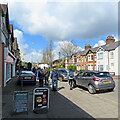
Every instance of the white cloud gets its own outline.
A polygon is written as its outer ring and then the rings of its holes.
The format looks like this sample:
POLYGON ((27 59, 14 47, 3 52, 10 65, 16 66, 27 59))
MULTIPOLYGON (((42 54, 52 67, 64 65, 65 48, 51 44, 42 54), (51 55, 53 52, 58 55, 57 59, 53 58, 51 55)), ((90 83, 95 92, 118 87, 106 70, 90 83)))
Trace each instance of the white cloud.
POLYGON ((34 49, 30 49, 28 44, 26 44, 24 39, 23 36, 23 32, 17 29, 15 29, 14 32, 14 36, 17 37, 17 41, 20 49, 20 52, 23 53, 23 60, 27 62, 40 62, 41 60, 41 55, 42 57, 41 50, 38 51, 38 52, 34 49))
MULTIPOLYGON (((17 0, 12 0, 12 2, 9 2, 10 18, 10 20, 12 20, 17 23, 22 30, 27 33, 32 34, 39 34, 46 38, 46 39, 59 40, 68 40, 72 37, 73 39, 73 37, 77 39, 83 39, 85 40, 94 38, 98 37, 107 33, 112 34, 117 33, 117 23, 118 9, 118 5, 117 1, 113 2, 106 2, 108 3, 102 2, 97 2, 101 0, 99 0, 92 2, 84 2, 76 0, 75 1, 71 0, 71 1, 66 0, 64 3, 64 1, 56 0, 58 1, 50 0, 51 1, 46 0, 32 1, 27 0, 20 2, 15 1, 17 0), (111 19, 108 18, 113 18, 111 19)), ((105 0, 103 1, 107 1, 109 0, 105 0)))
POLYGON ((101 46, 106 44, 104 40, 99 40, 101 41, 97 41, 99 42, 95 44, 93 48, 96 47, 101 46))

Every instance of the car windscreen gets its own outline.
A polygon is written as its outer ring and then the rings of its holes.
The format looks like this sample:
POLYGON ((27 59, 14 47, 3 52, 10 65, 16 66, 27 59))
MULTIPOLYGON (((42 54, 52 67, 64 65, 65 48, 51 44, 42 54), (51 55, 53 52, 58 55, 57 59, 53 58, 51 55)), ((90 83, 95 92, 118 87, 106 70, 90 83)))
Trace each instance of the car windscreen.
POLYGON ((111 77, 109 73, 107 72, 98 72, 100 73, 95 73, 95 76, 98 77, 111 77))
POLYGON ((24 75, 33 75, 35 74, 31 71, 22 71, 21 74, 24 75))

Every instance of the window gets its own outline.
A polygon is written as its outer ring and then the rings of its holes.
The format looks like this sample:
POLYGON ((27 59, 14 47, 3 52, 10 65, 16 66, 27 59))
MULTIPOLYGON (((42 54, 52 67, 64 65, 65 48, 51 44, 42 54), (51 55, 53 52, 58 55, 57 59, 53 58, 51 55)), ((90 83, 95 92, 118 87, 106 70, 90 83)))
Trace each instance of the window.
POLYGON ((95 63, 95 68, 94 68, 96 71, 96 65, 95 63))
POLYGON ((85 77, 89 77, 93 76, 93 73, 89 72, 86 72, 86 74, 85 72, 83 76, 85 77))
POLYGON ((82 63, 83 61, 83 56, 82 58, 82 63))
POLYGON ((113 59, 114 59, 114 53, 112 51, 110 54, 110 58, 113 59))
POLYGON ((86 56, 85 58, 85 63, 86 61, 86 56))
POLYGON ((94 55, 95 60, 96 62, 96 55, 94 55))
POLYGON ((72 60, 73 64, 74 62, 74 57, 72 60))
POLYGON ((88 70, 93 70, 93 65, 91 64, 92 65, 88 65, 88 70))
POLYGON ((103 59, 103 51, 102 53, 98 53, 98 59, 103 59))
POLYGON ((82 68, 83 70, 83 66, 82 64, 82 68))
POLYGON ((88 65, 88 70, 90 70, 90 65, 88 65))
POLYGON ((93 61, 93 55, 88 55, 88 61, 93 61))
POLYGON ((78 74, 78 78, 79 77, 83 76, 83 72, 81 72, 78 74))
POLYGON ((98 69, 99 71, 103 71, 103 65, 98 65, 98 69))
POLYGON ((87 68, 85 64, 85 66, 85 71, 87 68))

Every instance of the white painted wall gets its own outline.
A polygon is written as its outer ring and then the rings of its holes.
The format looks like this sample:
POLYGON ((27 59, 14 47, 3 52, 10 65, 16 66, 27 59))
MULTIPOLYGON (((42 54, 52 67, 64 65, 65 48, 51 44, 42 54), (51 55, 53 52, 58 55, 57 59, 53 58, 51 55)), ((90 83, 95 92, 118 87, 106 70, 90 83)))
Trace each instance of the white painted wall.
POLYGON ((97 64, 97 69, 98 71, 98 66, 101 65, 103 65, 103 71, 111 72, 115 72, 115 75, 120 75, 120 66, 118 64, 118 59, 120 59, 120 53, 119 55, 120 50, 119 52, 120 49, 120 46, 118 47, 114 50, 107 52, 109 51, 105 51, 101 49, 99 49, 99 51, 98 50, 96 56, 97 54, 97 59, 96 66, 97 64), (98 53, 102 52, 103 52, 103 59, 98 59, 98 53), (111 52, 113 52, 114 56, 113 60, 111 57, 111 52), (114 66, 111 66, 111 64, 114 64, 114 66))

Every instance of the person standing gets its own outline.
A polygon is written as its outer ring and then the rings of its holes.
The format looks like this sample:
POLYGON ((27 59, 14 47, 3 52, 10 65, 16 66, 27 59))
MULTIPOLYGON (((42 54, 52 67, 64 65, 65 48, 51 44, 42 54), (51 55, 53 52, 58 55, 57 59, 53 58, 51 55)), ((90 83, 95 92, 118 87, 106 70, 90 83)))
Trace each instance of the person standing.
POLYGON ((43 85, 44 73, 41 68, 38 68, 38 72, 36 73, 38 73, 39 83, 39 87, 43 87, 43 85))
POLYGON ((72 69, 70 69, 69 76, 69 80, 70 90, 72 90, 72 83, 74 80, 74 74, 72 69))
POLYGON ((48 67, 46 67, 45 80, 45 85, 49 85, 49 79, 48 81, 50 74, 50 72, 48 67))
POLYGON ((52 83, 52 89, 53 91, 55 87, 54 84, 56 84, 56 92, 58 89, 58 79, 59 75, 57 70, 56 69, 55 67, 51 75, 52 83))

